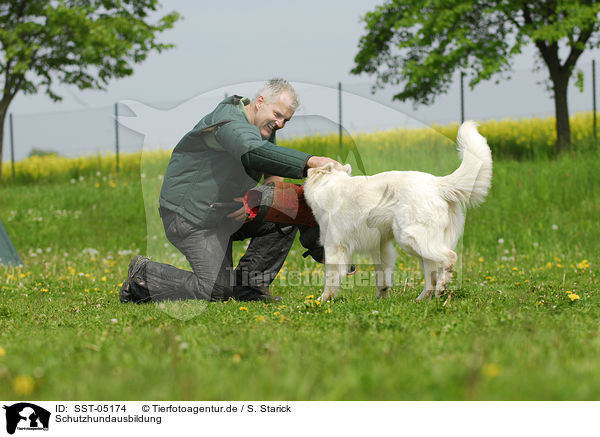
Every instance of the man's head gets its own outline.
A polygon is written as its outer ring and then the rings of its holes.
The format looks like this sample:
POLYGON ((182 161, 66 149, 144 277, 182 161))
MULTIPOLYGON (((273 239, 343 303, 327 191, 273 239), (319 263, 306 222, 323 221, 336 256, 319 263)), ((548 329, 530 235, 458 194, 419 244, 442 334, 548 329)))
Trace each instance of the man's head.
POLYGON ((246 107, 250 122, 258 127, 263 138, 266 139, 270 137, 273 132, 284 127, 286 122, 292 117, 299 105, 299 98, 296 91, 289 82, 283 79, 270 79, 264 86, 259 89, 255 98, 246 107))

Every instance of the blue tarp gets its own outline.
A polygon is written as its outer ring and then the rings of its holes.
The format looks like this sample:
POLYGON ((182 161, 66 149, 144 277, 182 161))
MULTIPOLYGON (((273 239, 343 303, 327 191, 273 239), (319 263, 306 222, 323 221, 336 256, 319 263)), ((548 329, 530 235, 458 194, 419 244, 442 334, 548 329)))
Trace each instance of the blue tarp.
POLYGON ((0 264, 6 265, 10 264, 17 265, 24 265, 20 258, 14 246, 11 241, 5 228, 0 220, 0 264))

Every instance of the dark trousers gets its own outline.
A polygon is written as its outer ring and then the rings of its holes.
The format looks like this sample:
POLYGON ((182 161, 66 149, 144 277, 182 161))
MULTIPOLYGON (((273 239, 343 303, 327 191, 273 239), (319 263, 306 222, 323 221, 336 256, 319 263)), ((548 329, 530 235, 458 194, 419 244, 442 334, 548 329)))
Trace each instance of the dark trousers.
POLYGON ((226 220, 220 225, 214 228, 201 228, 174 212, 161 208, 160 211, 167 239, 185 256, 193 271, 182 270, 170 265, 151 261, 146 264, 146 282, 152 301, 200 299, 214 301, 225 300, 231 297, 240 300, 253 300, 271 297, 269 287, 281 268, 293 243, 297 230, 296 226, 286 226, 280 229, 275 223, 259 222, 250 222, 242 225, 226 220), (248 248, 235 269, 232 264, 232 242, 247 239, 251 238, 248 248))

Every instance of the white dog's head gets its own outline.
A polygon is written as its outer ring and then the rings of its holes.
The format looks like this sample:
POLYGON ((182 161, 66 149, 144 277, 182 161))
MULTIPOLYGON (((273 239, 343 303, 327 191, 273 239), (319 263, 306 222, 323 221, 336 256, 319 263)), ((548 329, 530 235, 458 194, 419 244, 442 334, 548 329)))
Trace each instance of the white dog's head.
POLYGON ((352 171, 350 164, 348 164, 341 166, 334 165, 333 163, 329 163, 324 166, 313 168, 308 169, 307 174, 307 179, 315 180, 325 175, 340 173, 350 176, 352 171))
POLYGON ((342 166, 329 163, 323 166, 314 168, 309 168, 307 172, 307 177, 304 184, 304 192, 306 200, 315 214, 315 207, 318 202, 317 198, 319 192, 326 194, 329 190, 325 189, 323 190, 320 188, 324 188, 325 184, 332 183, 339 178, 349 178, 351 174, 351 166, 348 164, 342 166))

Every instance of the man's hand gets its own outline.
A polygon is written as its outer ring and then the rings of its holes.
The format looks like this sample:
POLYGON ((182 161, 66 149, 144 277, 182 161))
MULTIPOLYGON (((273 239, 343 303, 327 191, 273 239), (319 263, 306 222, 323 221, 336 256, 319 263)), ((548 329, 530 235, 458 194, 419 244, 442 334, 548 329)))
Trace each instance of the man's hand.
POLYGON ((332 158, 319 156, 311 156, 308 160, 306 164, 307 167, 310 168, 320 167, 324 166, 329 163, 333 163, 335 167, 342 166, 342 164, 332 158))
POLYGON ((239 222, 244 223, 249 215, 246 212, 245 206, 243 204, 243 197, 233 198, 234 201, 242 203, 242 207, 239 209, 227 215, 227 218, 229 218, 239 222))

